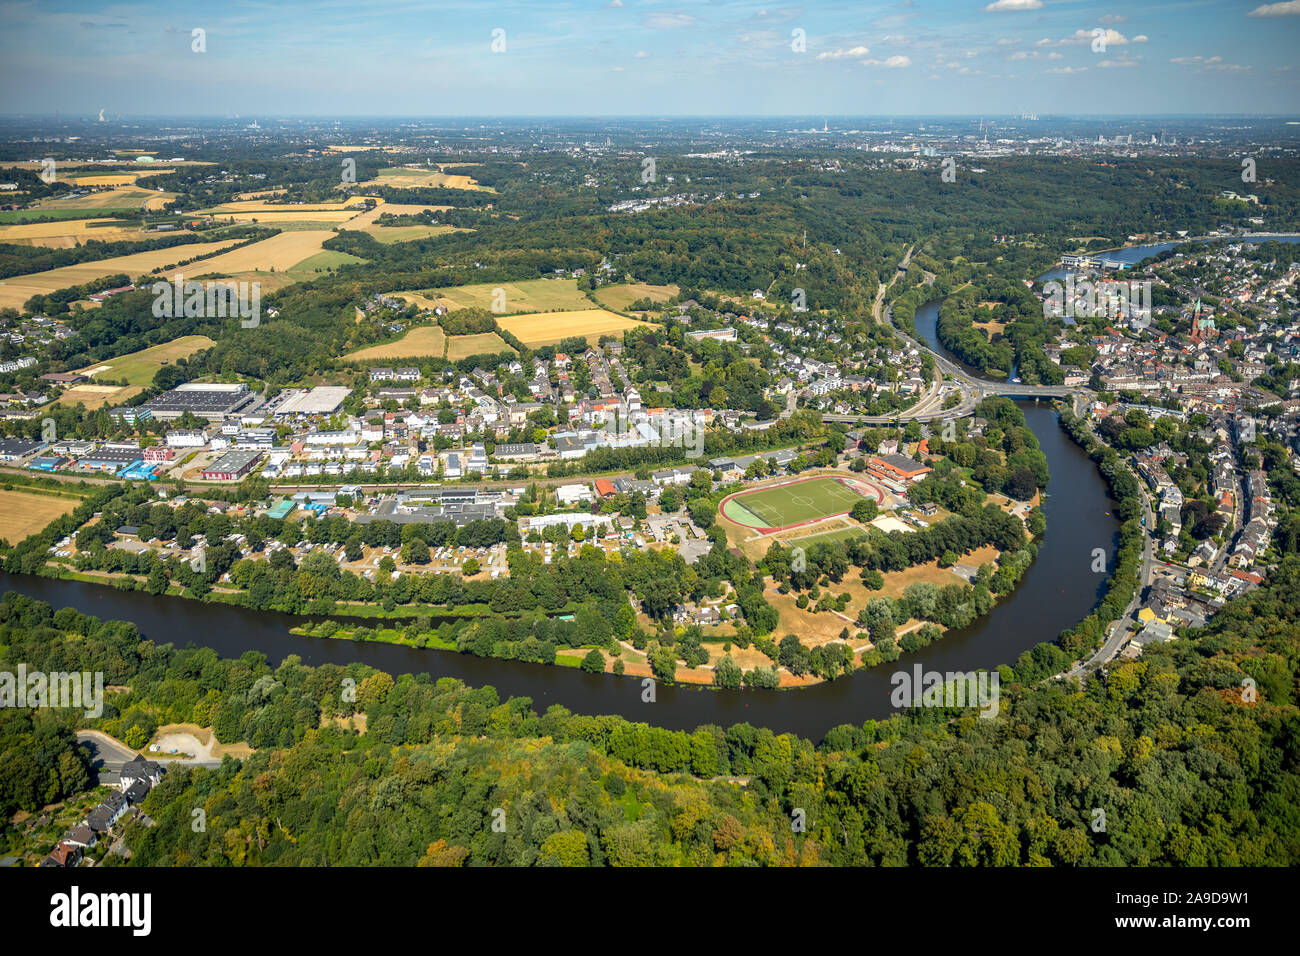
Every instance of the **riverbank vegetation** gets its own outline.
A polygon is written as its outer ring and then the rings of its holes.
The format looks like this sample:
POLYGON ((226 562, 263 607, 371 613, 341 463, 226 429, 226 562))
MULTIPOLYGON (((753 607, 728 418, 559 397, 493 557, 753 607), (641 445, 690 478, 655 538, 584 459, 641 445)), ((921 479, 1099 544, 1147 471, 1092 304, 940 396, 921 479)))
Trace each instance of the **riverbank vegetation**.
MULTIPOLYGON (((739 865, 743 864, 952 865, 1267 865, 1300 860, 1300 824, 1288 809, 1300 785, 1295 688, 1300 669, 1300 558, 1289 553, 1265 586, 1230 603, 1205 629, 1188 629, 1177 642, 1148 647, 1141 660, 1112 665, 1083 689, 1004 666, 998 715, 982 720, 969 712, 934 710, 830 729, 820 744, 746 724, 672 732, 614 717, 581 717, 557 705, 538 713, 529 699, 502 700, 491 688, 469 689, 455 680, 385 674, 359 664, 306 666, 292 657, 275 667, 255 651, 229 661, 208 650, 142 642, 131 624, 104 622, 11 593, 0 600, 0 669, 101 669, 116 688, 96 726, 120 737, 175 721, 212 727, 220 743, 245 741, 258 752, 212 770, 173 767, 143 805, 155 826, 126 825, 133 864, 349 865, 739 865), (194 806, 208 812, 205 832, 190 828, 194 806), (348 728, 347 716, 365 714, 365 733, 348 728), (811 823, 804 833, 790 826, 796 809, 811 823), (1109 825, 1098 833, 1089 824, 1103 808, 1109 825), (505 829, 492 826, 497 807, 504 811, 505 829), (1049 784, 1084 779, 1083 787, 1049 784)), ((0 812, 35 808, 85 785, 70 732, 85 721, 78 711, 32 711, 0 709, 0 751, 8 771, 0 783, 0 812)))

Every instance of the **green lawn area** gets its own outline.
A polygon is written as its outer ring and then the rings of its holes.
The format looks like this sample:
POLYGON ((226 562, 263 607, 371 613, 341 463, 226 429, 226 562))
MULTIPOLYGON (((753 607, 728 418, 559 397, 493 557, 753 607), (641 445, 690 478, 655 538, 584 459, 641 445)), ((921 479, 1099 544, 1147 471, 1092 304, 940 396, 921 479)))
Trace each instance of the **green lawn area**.
POLYGON ((867 532, 861 528, 842 528, 837 530, 793 538, 782 542, 786 545, 796 544, 805 547, 817 543, 834 543, 860 537, 867 537, 867 532))
POLYGON ((185 358, 202 349, 214 347, 215 342, 204 335, 189 335, 133 353, 100 362, 81 370, 82 374, 94 373, 91 377, 116 381, 124 379, 132 386, 151 385, 155 374, 160 367, 179 358, 185 358))
POLYGON ((288 270, 288 274, 300 280, 309 279, 325 271, 335 269, 342 265, 360 263, 369 261, 348 253, 329 250, 324 250, 303 260, 288 270))
POLYGON ((378 241, 385 244, 403 242, 456 232, 470 231, 443 224, 431 225, 393 226, 375 226, 367 227, 364 231, 378 241))
POLYGON ((129 220, 134 224, 138 223, 140 210, 130 208, 108 209, 62 208, 44 208, 42 209, 14 210, 0 211, 0 224, 19 224, 52 220, 62 221, 94 218, 99 219, 119 218, 129 220))
POLYGON ((602 287, 595 292, 596 299, 604 306, 615 311, 627 311, 631 303, 647 298, 656 303, 664 302, 678 294, 679 290, 676 285, 655 285, 647 283, 626 283, 602 287))
POLYGON ((777 528, 848 512, 862 496, 832 477, 816 477, 802 481, 743 493, 724 504, 724 514, 730 519, 740 524, 755 527, 777 528))

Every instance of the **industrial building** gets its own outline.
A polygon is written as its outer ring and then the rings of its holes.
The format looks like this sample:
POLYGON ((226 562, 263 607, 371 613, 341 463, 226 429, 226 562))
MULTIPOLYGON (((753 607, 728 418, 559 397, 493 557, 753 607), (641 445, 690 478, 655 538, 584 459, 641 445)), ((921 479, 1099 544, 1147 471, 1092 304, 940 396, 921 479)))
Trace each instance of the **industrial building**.
POLYGON ((256 404, 257 396, 244 384, 210 384, 185 384, 169 391, 150 401, 146 407, 155 419, 169 420, 179 418, 187 411, 196 416, 218 423, 228 416, 246 411, 256 404))
POLYGON ((236 449, 228 452, 223 455, 216 461, 203 470, 202 475, 203 480, 239 480, 249 473, 262 456, 262 452, 257 450, 236 449))

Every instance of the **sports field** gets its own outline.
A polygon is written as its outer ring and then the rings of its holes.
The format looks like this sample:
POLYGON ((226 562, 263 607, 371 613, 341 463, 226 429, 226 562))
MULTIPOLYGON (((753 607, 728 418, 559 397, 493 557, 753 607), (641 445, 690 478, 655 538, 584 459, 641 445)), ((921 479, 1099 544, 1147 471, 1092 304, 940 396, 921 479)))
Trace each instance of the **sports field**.
POLYGON ((560 343, 564 338, 584 336, 590 345, 603 335, 618 335, 625 331, 645 324, 602 309, 585 309, 576 311, 547 312, 499 318, 498 326, 514 335, 526 346, 530 348, 560 343))
POLYGON ((884 491, 860 479, 844 477, 814 476, 736 493, 724 499, 720 506, 721 513, 733 523, 762 532, 768 532, 791 528, 848 513, 856 502, 869 495, 883 502, 884 491))

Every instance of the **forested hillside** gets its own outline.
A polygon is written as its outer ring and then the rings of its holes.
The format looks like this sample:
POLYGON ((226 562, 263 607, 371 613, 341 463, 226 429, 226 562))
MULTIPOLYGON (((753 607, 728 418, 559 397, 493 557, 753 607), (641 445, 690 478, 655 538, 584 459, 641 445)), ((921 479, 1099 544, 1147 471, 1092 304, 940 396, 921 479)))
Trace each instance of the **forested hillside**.
MULTIPOLYGON (((131 688, 108 699, 100 728, 130 740, 169 720, 213 725, 222 740, 244 739, 259 751, 214 771, 173 769, 144 805, 156 827, 133 826, 128 837, 136 864, 606 864, 1253 865, 1300 861, 1300 720, 1296 696, 1300 661, 1300 558, 1291 553, 1264 587, 1230 604, 1208 627, 1113 667, 1082 690, 1051 683, 1021 685, 1013 668, 1002 668, 1001 710, 995 719, 944 711, 831 729, 820 744, 750 726, 671 732, 613 717, 579 717, 556 705, 539 714, 529 699, 500 700, 495 691, 410 675, 390 676, 359 665, 308 667, 291 658, 275 668, 254 652, 232 662, 204 649, 181 650, 139 641, 133 625, 102 622, 9 593, 0 604, 0 668, 105 669, 105 682, 131 688), (362 716, 364 734, 327 719, 362 716), (206 831, 190 827, 196 807, 206 811, 206 831), (347 677, 355 682, 355 704, 342 699, 347 677)), ((72 714, 0 711, 1 810, 32 809, 78 787, 85 772, 70 740, 72 714)))

